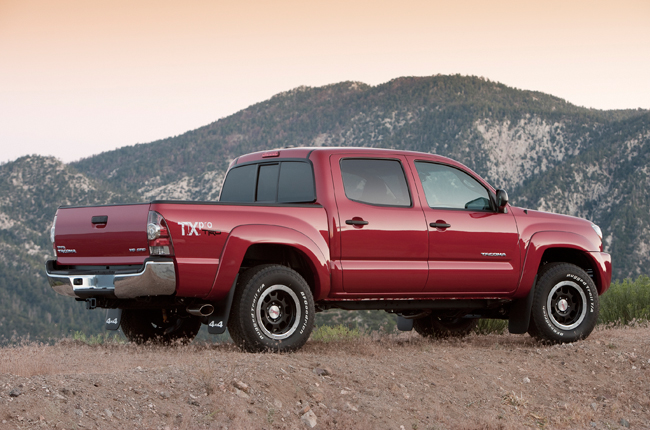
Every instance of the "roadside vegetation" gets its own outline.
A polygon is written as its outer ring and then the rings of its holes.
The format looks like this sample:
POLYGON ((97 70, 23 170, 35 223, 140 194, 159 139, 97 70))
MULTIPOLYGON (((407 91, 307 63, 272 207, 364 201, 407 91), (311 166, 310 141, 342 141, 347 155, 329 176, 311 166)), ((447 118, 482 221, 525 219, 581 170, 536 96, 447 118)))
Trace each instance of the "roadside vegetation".
POLYGON ((601 298, 601 304, 599 320, 599 324, 626 325, 638 323, 647 323, 650 319, 650 277, 643 275, 633 281, 629 279, 614 282, 610 288, 601 298))

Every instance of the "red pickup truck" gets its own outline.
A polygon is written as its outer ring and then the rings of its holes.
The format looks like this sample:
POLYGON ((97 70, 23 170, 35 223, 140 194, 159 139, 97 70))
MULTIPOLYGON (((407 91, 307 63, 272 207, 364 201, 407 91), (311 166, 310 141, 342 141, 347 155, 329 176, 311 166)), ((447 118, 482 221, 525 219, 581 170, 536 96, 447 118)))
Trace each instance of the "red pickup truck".
POLYGON ((360 148, 292 148, 248 154, 233 160, 224 181, 219 202, 155 201, 145 204, 58 208, 50 234, 57 259, 46 262, 48 280, 55 292, 87 302, 87 308, 107 308, 107 329, 121 328, 131 341, 190 341, 205 323, 211 333, 223 333, 227 327, 235 343, 247 351, 300 349, 311 333, 316 312, 334 308, 350 310, 378 309, 397 314, 400 330, 414 329, 423 336, 466 335, 481 318, 509 319, 509 332, 524 333, 552 342, 571 342, 588 336, 596 324, 600 296, 611 286, 611 258, 603 250, 601 229, 588 220, 512 207, 504 190, 496 190, 466 166, 442 156, 414 152, 360 148))

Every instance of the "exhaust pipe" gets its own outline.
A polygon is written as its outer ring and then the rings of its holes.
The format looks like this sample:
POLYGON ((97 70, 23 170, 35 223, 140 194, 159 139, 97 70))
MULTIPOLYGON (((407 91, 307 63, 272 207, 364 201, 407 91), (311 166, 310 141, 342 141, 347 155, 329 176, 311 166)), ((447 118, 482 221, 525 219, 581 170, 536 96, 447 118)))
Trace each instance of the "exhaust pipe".
POLYGON ((204 317, 210 316, 214 311, 214 306, 210 304, 200 304, 198 305, 194 305, 186 308, 186 311, 190 314, 195 316, 204 317))

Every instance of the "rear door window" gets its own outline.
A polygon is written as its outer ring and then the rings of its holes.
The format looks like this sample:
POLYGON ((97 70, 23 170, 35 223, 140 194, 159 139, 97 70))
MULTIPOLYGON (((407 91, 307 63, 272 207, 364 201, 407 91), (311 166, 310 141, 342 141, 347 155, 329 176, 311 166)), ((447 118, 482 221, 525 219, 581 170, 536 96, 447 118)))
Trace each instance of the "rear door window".
POLYGON ((386 206, 398 206, 411 207, 411 200, 403 168, 399 161, 387 159, 342 159, 340 164, 346 197, 351 200, 373 205, 386 206))
POLYGON ((480 211, 492 211, 488 190, 475 179, 466 173, 456 168, 442 164, 416 161, 415 165, 424 190, 428 205, 432 208, 461 209, 480 211))

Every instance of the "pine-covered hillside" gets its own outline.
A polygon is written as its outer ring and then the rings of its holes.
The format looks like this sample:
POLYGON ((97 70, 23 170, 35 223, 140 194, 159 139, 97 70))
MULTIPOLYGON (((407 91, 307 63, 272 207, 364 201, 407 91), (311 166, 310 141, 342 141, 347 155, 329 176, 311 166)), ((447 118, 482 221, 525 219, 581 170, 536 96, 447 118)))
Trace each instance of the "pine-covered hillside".
POLYGON ((78 170, 101 179, 116 190, 140 194, 142 201, 157 198, 216 200, 225 170, 232 159, 244 153, 266 149, 296 146, 362 146, 405 149, 445 155, 463 162, 498 187, 507 189, 513 203, 532 208, 585 217, 601 225, 615 261, 615 279, 649 272, 648 265, 650 245, 650 207, 642 185, 648 182, 647 156, 650 127, 650 112, 642 110, 604 111, 583 108, 543 93, 519 90, 476 77, 450 76, 400 78, 374 87, 352 81, 316 88, 300 87, 243 110, 233 115, 182 135, 151 143, 121 148, 73 163, 78 170))
POLYGON ((86 311, 84 304, 56 295, 51 289, 44 274, 44 262, 53 255, 49 232, 58 205, 110 203, 127 199, 106 189, 83 174, 53 158, 37 156, 28 156, 0 166, 0 344, 15 336, 20 337, 28 335, 36 339, 44 339, 79 330, 98 331, 103 320, 102 315, 86 311))
POLYGON ((615 280, 650 273, 650 142, 650 112, 643 110, 603 111, 583 108, 543 93, 519 90, 480 78, 458 76, 402 77, 376 87, 348 81, 318 88, 298 87, 193 131, 159 141, 120 148, 66 165, 52 158, 24 157, 0 166, 0 338, 16 334, 58 335, 85 327, 92 331, 101 327, 101 313, 85 311, 82 305, 53 293, 44 278, 43 263, 50 250, 48 235, 53 216, 58 205, 145 201, 157 198, 217 200, 225 169, 233 158, 248 152, 292 146, 357 146, 395 148, 436 153, 460 160, 496 186, 507 190, 513 204, 587 218, 602 226, 607 249, 613 254, 615 280))

